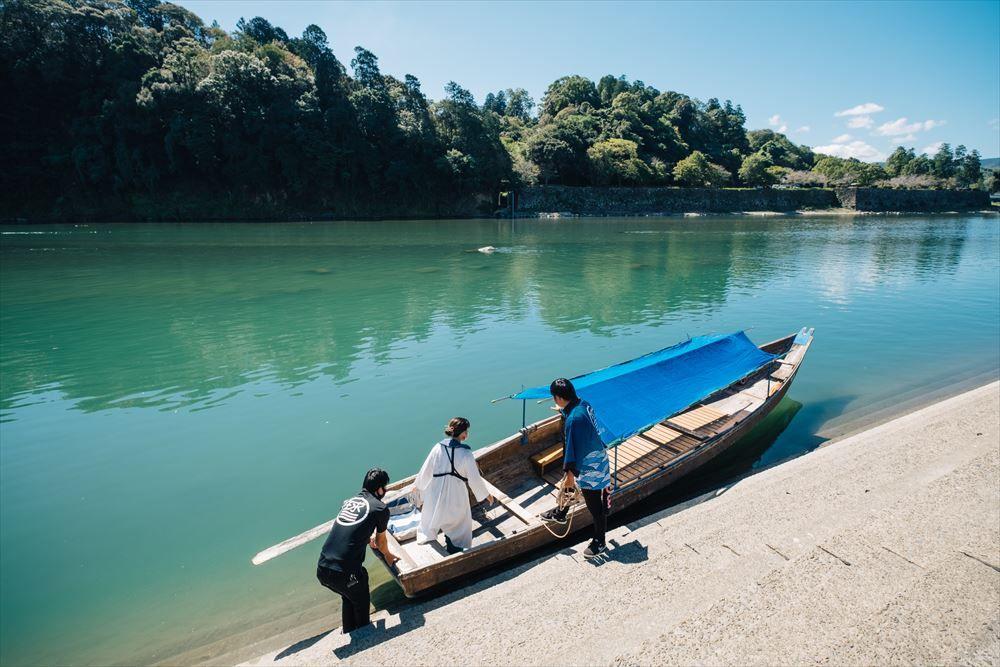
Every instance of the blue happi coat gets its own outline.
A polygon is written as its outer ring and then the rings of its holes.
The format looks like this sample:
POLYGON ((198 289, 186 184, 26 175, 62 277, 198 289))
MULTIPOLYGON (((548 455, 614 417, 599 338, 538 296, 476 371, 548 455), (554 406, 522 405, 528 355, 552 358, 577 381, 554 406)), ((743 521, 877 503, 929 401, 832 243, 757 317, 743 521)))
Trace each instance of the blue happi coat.
POLYGON ((572 471, 580 488, 588 490, 600 490, 611 486, 610 469, 605 446, 598 433, 592 406, 585 401, 578 399, 561 411, 564 417, 564 470, 572 471))

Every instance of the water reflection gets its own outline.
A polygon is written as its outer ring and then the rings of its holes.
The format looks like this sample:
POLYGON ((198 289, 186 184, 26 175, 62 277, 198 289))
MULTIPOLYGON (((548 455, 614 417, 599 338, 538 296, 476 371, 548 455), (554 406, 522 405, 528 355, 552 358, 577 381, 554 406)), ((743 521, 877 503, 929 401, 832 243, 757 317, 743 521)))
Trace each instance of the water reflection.
MULTIPOLYGON (((774 219, 743 218, 408 222, 299 225, 178 225, 0 228, 0 588, 0 663, 148 663, 228 636, 246 646, 240 634, 258 623, 279 631, 335 608, 311 576, 316 554, 309 547, 255 569, 246 562, 250 553, 324 520, 374 463, 398 477, 415 470, 453 409, 474 420, 476 447, 509 433, 521 422, 518 406, 487 402, 505 391, 642 354, 691 334, 751 327, 754 341, 773 339, 804 323, 817 327, 817 341, 791 394, 801 405, 782 403, 780 434, 740 447, 741 457, 718 473, 727 478, 813 448, 825 423, 861 407, 895 404, 906 393, 998 366, 998 234, 995 217, 774 219), (65 544, 77 545, 73 568, 65 567, 65 544), (486 244, 500 248, 490 257, 474 251, 486 244)), ((718 483, 708 470, 691 484, 718 483)), ((545 406, 530 405, 529 419, 547 413, 545 406)))
POLYGON ((970 219, 849 218, 833 220, 759 220, 729 218, 691 221, 634 219, 559 223, 533 221, 291 225, 233 225, 61 228, 39 237, 6 228, 2 238, 2 390, 0 406, 7 414, 55 387, 87 412, 114 407, 208 407, 226 399, 229 391, 264 378, 290 388, 325 375, 337 383, 348 382, 360 357, 387 365, 402 343, 426 340, 438 327, 447 327, 458 346, 465 335, 489 327, 516 327, 535 313, 548 328, 562 334, 584 331, 603 337, 636 325, 654 325, 711 312, 733 296, 781 286, 791 280, 817 282, 829 303, 844 305, 856 282, 875 286, 896 281, 925 281, 955 272, 962 259, 970 219), (502 251, 489 257, 468 250, 488 242, 502 251))

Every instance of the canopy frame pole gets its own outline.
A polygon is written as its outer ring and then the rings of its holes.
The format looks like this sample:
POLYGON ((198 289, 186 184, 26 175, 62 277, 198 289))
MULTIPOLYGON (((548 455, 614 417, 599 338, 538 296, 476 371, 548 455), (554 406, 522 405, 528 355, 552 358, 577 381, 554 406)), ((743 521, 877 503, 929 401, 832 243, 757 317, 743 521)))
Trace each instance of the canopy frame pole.
POLYGON ((618 479, 619 475, 618 462, 618 449, 617 444, 614 449, 614 463, 613 492, 616 492, 618 488, 618 479))
POLYGON ((527 439, 528 441, 526 426, 526 400, 522 400, 522 444, 527 446, 527 439))
MULTIPOLYGON (((526 426, 526 405, 527 399, 522 399, 522 413, 521 442, 522 446, 526 446, 528 443, 528 436, 526 426)), ((524 385, 521 386, 522 393, 524 389, 524 385)))

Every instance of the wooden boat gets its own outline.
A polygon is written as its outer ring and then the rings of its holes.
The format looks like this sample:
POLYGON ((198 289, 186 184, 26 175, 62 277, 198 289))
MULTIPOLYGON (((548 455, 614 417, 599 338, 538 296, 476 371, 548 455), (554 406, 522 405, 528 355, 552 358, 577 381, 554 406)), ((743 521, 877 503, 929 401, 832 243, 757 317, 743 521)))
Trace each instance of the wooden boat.
MULTIPOLYGON (((557 504, 557 486, 562 475, 562 416, 556 415, 523 427, 519 432, 475 452, 480 471, 498 504, 484 511, 474 512, 473 546, 463 552, 449 556, 441 542, 419 544, 411 537, 402 541, 388 534, 389 548, 400 560, 388 570, 410 598, 451 580, 480 571, 557 540, 537 516, 557 504)), ((780 402, 792 383, 811 344, 812 330, 799 332, 758 347, 775 358, 723 388, 713 392, 621 442, 608 451, 613 484, 612 513, 630 507, 691 473, 732 447, 780 402)), ((257 554, 252 561, 256 565, 329 532, 333 520, 257 554)), ((589 513, 581 503, 570 510, 573 531, 591 524, 589 513)), ((386 498, 390 501, 412 490, 413 476, 390 485, 386 498)))

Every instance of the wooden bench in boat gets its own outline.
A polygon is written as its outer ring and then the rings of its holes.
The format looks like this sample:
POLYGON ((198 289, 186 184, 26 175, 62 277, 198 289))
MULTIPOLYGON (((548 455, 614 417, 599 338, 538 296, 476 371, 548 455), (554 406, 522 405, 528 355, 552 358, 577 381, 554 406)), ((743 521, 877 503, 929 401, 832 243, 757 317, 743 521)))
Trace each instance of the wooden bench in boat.
POLYGON ((676 427, 680 427, 688 431, 696 432, 701 428, 711 423, 719 420, 725 417, 726 415, 706 406, 702 406, 670 418, 666 423, 676 427))
POLYGON ((563 443, 559 442, 554 446, 539 453, 531 457, 531 461, 540 477, 544 476, 548 470, 556 465, 563 457, 563 443))

